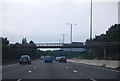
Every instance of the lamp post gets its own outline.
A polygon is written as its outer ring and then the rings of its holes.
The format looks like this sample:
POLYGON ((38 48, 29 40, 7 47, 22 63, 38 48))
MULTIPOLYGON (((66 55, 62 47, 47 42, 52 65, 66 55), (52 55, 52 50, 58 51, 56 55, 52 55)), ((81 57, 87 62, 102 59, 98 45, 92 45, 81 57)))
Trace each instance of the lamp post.
MULTIPOLYGON (((92 0, 91 0, 91 4, 90 11, 90 42, 92 39, 92 0)), ((90 57, 90 61, 92 57, 91 52, 91 47, 89 50, 90 57)))
POLYGON ((59 34, 63 36, 63 45, 64 43, 65 35, 68 35, 66 34, 59 34))
MULTIPOLYGON (((72 36, 73 38, 72 33, 72 29, 73 25, 77 25, 78 24, 73 24, 67 23, 67 25, 71 25, 70 37, 70 43, 72 46, 72 36)), ((70 48, 70 51, 72 51, 72 48, 70 48)))
POLYGON ((73 33, 72 30, 73 25, 77 25, 78 24, 73 24, 67 23, 67 25, 71 25, 70 36, 70 44, 72 44, 72 36, 73 38, 72 33, 73 33))
POLYGON ((91 0, 91 4, 90 15, 90 40, 92 40, 92 0, 91 0))
POLYGON ((62 40, 58 40, 58 41, 60 44, 62 40))

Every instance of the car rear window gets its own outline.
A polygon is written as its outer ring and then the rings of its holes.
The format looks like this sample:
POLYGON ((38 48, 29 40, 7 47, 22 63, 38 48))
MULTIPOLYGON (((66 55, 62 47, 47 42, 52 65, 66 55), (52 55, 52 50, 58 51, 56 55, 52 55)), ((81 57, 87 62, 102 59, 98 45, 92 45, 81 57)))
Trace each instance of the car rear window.
POLYGON ((22 57, 21 60, 26 59, 28 59, 28 57, 22 57))

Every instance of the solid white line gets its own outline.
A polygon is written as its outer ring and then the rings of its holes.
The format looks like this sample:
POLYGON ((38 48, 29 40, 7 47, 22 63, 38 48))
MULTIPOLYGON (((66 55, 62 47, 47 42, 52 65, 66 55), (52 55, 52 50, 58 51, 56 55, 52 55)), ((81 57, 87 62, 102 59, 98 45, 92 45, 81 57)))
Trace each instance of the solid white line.
POLYGON ((73 72, 77 73, 79 71, 73 70, 73 72))
POLYGON ((23 79, 19 79, 16 81, 21 81, 23 79))
POLYGON ((95 81, 97 81, 95 79, 91 78, 90 79, 90 80, 95 81))
MULTIPOLYGON (((116 72, 120 72, 120 71, 111 69, 101 67, 97 66, 94 66, 94 68, 98 68, 103 70, 107 70, 116 72)), ((92 65, 86 64, 84 65, 88 66, 90 66, 92 65)), ((80 64, 76 62, 75 62, 71 62, 73 63, 80 64)), ((79 63, 82 64, 84 63, 79 63)), ((70 62, 70 61, 69 60, 69 62, 70 62)))
MULTIPOLYGON (((120 71, 111 69, 99 67, 98 68, 105 70, 113 71, 116 72, 120 72, 120 71)), ((96 68, 97 68, 97 67, 96 66, 96 68)))
POLYGON ((5 67, 14 66, 12 65, 17 65, 19 63, 15 64, 14 64, 2 66, 2 68, 5 67))

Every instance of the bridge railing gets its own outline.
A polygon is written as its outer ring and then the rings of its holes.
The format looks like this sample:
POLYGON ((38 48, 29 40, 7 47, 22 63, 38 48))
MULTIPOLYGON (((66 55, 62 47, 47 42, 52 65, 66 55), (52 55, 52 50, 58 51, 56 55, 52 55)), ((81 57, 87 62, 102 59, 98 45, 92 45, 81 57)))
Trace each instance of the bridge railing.
POLYGON ((36 46, 63 46, 63 43, 36 43, 36 46))
POLYGON ((114 46, 119 46, 120 44, 119 42, 81 42, 83 43, 78 43, 74 44, 73 42, 73 44, 67 43, 62 44, 64 43, 36 43, 36 46, 95 46, 96 48, 96 46, 100 47, 104 46, 102 47, 106 47, 107 45, 107 47, 114 46))
POLYGON ((85 45, 88 46, 104 46, 102 47, 107 46, 109 47, 110 46, 119 46, 120 44, 120 42, 86 42, 85 45))
POLYGON ((72 43, 74 44, 66 43, 62 44, 64 43, 42 43, 28 44, 19 44, 15 45, 17 44, 13 45, 15 44, 10 44, 11 47, 33 47, 37 48, 35 47, 40 48, 85 48, 98 47, 120 47, 120 43, 118 42, 92 42, 88 43, 72 43))

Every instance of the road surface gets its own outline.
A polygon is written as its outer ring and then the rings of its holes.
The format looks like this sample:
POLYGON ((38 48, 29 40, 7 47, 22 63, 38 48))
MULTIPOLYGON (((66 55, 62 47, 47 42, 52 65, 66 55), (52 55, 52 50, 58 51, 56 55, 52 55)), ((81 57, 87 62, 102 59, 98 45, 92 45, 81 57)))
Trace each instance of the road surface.
POLYGON ((31 65, 27 64, 20 65, 18 64, 14 64, 6 66, 3 66, 2 69, 2 77, 3 81, 5 80, 3 79, 15 79, 17 81, 22 81, 24 79, 86 79, 90 81, 98 81, 100 79, 109 79, 109 81, 112 80, 114 81, 114 79, 118 79, 118 73, 120 72, 108 69, 100 68, 101 67, 92 66, 84 64, 68 62, 66 63, 60 63, 56 61, 53 61, 53 63, 44 63, 43 60, 35 60, 34 62, 33 60, 31 65))

